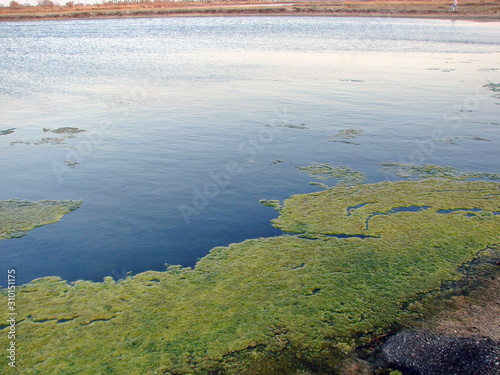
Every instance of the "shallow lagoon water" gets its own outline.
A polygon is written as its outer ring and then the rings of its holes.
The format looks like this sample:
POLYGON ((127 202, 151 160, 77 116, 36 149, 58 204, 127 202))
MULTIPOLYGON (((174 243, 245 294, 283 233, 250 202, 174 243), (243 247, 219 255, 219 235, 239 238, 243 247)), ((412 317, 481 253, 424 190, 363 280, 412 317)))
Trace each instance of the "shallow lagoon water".
POLYGON ((100 281, 105 276, 124 277, 128 271, 163 270, 165 263, 191 266, 214 246, 280 234, 269 222, 277 212, 258 203, 260 199, 286 199, 289 195, 319 190, 308 183, 314 179, 295 168, 316 162, 347 166, 366 174, 368 183, 399 178, 381 171, 380 162, 450 165, 462 170, 498 173, 499 98, 483 84, 500 82, 500 24, 462 21, 302 17, 225 17, 68 21, 0 24, 0 130, 15 128, 13 133, 0 136, 0 199, 82 199, 83 206, 57 223, 33 230, 25 237, 0 242, 0 256, 4 268, 17 268, 20 283, 51 274, 70 280, 85 279, 100 281), (43 137, 60 137, 42 130, 71 126, 87 130, 59 144, 32 144, 43 137), (361 131, 354 143, 331 142, 332 137, 350 128, 361 131), (306 128, 281 126, 304 124, 306 128))

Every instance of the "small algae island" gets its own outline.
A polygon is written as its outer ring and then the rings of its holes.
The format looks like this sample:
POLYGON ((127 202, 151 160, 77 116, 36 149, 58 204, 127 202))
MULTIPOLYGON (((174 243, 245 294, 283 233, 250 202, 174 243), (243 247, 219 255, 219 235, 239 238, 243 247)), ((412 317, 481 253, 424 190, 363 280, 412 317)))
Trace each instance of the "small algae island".
POLYGON ((4 239, 21 237, 27 235, 27 232, 37 227, 58 222, 62 217, 70 212, 75 210, 81 206, 82 201, 57 201, 47 200, 34 202, 16 199, 11 200, 0 201, 0 240, 4 239))
MULTIPOLYGON (((225 247, 216 247, 192 269, 171 265, 166 272, 148 271, 116 282, 109 276, 100 283, 87 281, 67 282, 55 276, 38 279, 17 289, 18 369, 2 368, 2 374, 173 374, 361 374, 365 372, 346 372, 346 365, 360 348, 424 315, 429 304, 465 277, 464 266, 477 259, 498 256, 500 239, 500 183, 488 181, 460 181, 442 178, 333 187, 319 192, 296 195, 282 203, 275 201, 262 201, 280 211, 273 224, 287 233, 276 237, 252 239, 225 247)), ((0 332, 1 347, 7 347, 7 327, 3 325, 0 332)), ((0 294, 0 304, 6 305, 7 293, 0 294)))

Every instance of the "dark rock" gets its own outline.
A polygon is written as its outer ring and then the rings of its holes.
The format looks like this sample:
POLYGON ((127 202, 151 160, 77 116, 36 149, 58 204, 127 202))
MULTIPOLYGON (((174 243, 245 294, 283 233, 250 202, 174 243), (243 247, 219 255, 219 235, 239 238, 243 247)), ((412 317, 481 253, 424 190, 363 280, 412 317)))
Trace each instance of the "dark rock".
POLYGON ((395 368, 402 371, 406 374, 417 375, 500 375, 500 343, 489 338, 479 337, 464 337, 440 335, 423 332, 401 332, 390 338, 383 347, 382 352, 387 367, 395 368))

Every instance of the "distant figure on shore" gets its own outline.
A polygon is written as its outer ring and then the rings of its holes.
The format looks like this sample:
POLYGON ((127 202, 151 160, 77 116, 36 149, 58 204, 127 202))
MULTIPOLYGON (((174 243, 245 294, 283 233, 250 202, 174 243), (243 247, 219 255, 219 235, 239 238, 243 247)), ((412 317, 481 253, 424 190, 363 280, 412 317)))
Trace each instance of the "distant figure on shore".
POLYGON ((458 8, 458 0, 453 0, 453 2, 451 8, 452 11, 456 11, 458 8))

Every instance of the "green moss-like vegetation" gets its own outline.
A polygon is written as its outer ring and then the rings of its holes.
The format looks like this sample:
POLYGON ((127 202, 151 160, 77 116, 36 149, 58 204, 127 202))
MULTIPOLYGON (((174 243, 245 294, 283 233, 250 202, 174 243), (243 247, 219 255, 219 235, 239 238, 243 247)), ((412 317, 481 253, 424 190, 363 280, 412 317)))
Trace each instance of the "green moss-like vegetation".
POLYGON ((44 137, 40 139, 35 141, 24 141, 20 140, 14 141, 11 142, 11 145, 19 144, 34 145, 46 145, 44 144, 53 145, 65 145, 66 143, 66 139, 69 137, 44 137))
POLYGON ((325 184, 326 183, 318 182, 310 182, 310 185, 315 186, 317 186, 323 189, 328 189, 331 187, 325 184))
MULTIPOLYGON (((312 177, 324 181, 334 178, 339 186, 348 186, 361 184, 366 181, 365 175, 361 172, 356 171, 346 166, 342 166, 334 167, 327 163, 312 163, 311 165, 304 167, 296 167, 300 172, 308 173, 312 177)), ((322 187, 327 188, 324 184, 322 187)), ((317 185, 317 182, 312 184, 317 185)))
POLYGON ((500 92, 500 83, 489 83, 483 86, 490 90, 496 93, 493 97, 498 98, 500 98, 500 94, 497 93, 500 92))
POLYGON ((494 92, 500 92, 500 83, 488 83, 483 86, 494 92))
POLYGON ((332 136, 330 139, 331 142, 339 142, 358 145, 360 144, 347 139, 352 139, 360 136, 364 133, 362 130, 354 129, 346 129, 341 131, 340 131, 332 136))
POLYGON ((79 164, 79 162, 64 160, 66 161, 64 161, 67 166, 73 169, 75 169, 79 164))
POLYGON ((9 128, 11 129, 0 130, 0 135, 5 135, 12 134, 15 130, 17 128, 9 128))
POLYGON ((456 140, 460 139, 464 139, 478 141, 491 141, 490 139, 474 136, 475 137, 459 136, 456 136, 452 137, 447 137, 439 140, 438 142, 451 144, 455 144, 457 143, 456 140))
POLYGON ((336 138, 346 139, 355 138, 363 134, 363 132, 362 130, 354 129, 347 129, 340 131, 334 135, 332 136, 336 138))
POLYGON ((274 220, 274 225, 288 232, 299 233, 305 232, 331 234, 366 235, 377 236, 395 232, 399 235, 407 231, 401 225, 415 226, 431 222, 437 223, 441 220, 453 220, 455 216, 474 215, 466 209, 480 209, 475 216, 488 216, 487 213, 497 212, 500 195, 498 184, 487 182, 464 182, 441 180, 426 180, 418 182, 406 181, 395 183, 388 182, 350 187, 341 187, 322 192, 294 196, 285 202, 280 217, 274 220), (394 212, 393 208, 404 208, 416 207, 414 212, 394 212), (438 211, 460 209, 452 214, 437 213, 438 211), (425 208, 417 212, 417 207, 425 208), (407 217, 412 222, 405 222, 407 217), (395 221, 395 217, 401 219, 395 221))
POLYGON ((62 128, 53 129, 43 128, 43 133, 48 132, 61 135, 58 137, 44 137, 40 139, 36 140, 25 141, 21 140, 12 141, 11 145, 19 144, 34 145, 63 145, 67 145, 66 140, 76 137, 78 133, 84 132, 87 130, 74 127, 60 127, 62 128))
POLYGON ((258 202, 265 206, 272 207, 279 212, 280 211, 282 207, 280 202, 277 200, 272 200, 262 199, 258 202))
POLYGON ((465 180, 475 178, 498 180, 500 179, 500 175, 495 173, 473 172, 462 172, 450 166, 440 166, 428 164, 422 164, 390 163, 380 163, 383 167, 382 170, 392 173, 402 178, 414 179, 437 178, 441 178, 453 180, 465 180))
POLYGON ((33 202, 14 199, 16 200, 0 201, 0 240, 10 238, 20 237, 26 235, 26 232, 35 228, 60 221, 63 216, 81 206, 82 201, 54 201, 48 200, 33 202))
MULTIPOLYGON (((108 276, 102 283, 79 281, 71 285, 56 277, 39 279, 17 289, 17 340, 18 366, 15 373, 5 365, 1 374, 153 374, 300 374, 312 369, 317 374, 330 374, 338 369, 343 359, 357 346, 409 319, 413 313, 411 302, 423 293, 440 289, 443 281, 461 279, 458 268, 487 246, 500 242, 500 216, 492 214, 500 210, 499 183, 435 180, 385 183, 337 188, 315 193, 294 196, 285 202, 275 225, 289 232, 312 234, 307 238, 291 235, 248 240, 238 244, 215 248, 192 269, 173 266, 165 272, 147 272, 116 282, 108 276), (396 212, 395 207, 426 206, 425 210, 410 212, 396 212), (476 208, 491 215, 470 215, 469 208, 476 208), (328 236, 335 233, 357 235, 361 237, 340 238, 328 236), (458 210, 448 214, 440 213, 441 209, 458 210)), ((7 326, 0 331, 0 347, 7 347, 7 326)), ((6 293, 0 296, 0 304, 6 306, 6 293)))
POLYGON ((46 132, 50 132, 58 134, 74 134, 87 131, 85 129, 81 129, 76 127, 60 127, 62 128, 53 129, 43 128, 43 131, 46 132))
POLYGON ((294 129, 310 129, 304 124, 276 124, 274 125, 265 125, 268 127, 289 128, 294 129))

